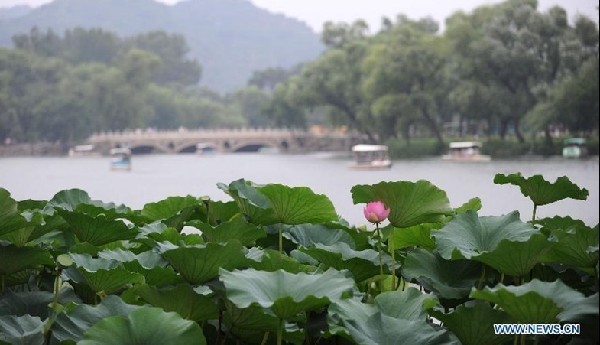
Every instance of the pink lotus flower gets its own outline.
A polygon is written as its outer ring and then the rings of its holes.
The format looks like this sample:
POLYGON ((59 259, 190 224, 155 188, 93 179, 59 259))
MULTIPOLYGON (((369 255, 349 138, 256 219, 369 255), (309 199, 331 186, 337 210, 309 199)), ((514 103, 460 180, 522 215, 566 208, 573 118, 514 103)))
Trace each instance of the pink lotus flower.
POLYGON ((385 220, 388 216, 390 212, 390 209, 386 208, 383 202, 379 201, 374 201, 367 203, 363 210, 366 219, 370 222, 374 224, 378 224, 385 220))

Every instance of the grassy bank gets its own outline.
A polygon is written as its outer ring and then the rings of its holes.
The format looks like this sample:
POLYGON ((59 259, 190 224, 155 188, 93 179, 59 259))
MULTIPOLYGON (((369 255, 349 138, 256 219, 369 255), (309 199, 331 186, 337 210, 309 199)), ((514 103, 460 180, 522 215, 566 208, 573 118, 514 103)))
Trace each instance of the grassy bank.
MULTIPOLYGON (((494 158, 514 158, 526 155, 547 156, 560 156, 562 152, 564 138, 556 139, 550 145, 542 138, 531 140, 521 143, 513 138, 502 140, 496 137, 480 139, 464 138, 445 138, 445 142, 442 146, 434 138, 419 138, 411 139, 410 144, 402 139, 398 139, 390 140, 386 143, 389 147, 392 158, 397 159, 407 159, 439 156, 447 152, 448 142, 459 141, 467 141, 476 140, 482 142, 482 154, 490 155, 494 158)), ((590 155, 598 155, 599 149, 599 141, 598 136, 587 138, 587 148, 590 155)))

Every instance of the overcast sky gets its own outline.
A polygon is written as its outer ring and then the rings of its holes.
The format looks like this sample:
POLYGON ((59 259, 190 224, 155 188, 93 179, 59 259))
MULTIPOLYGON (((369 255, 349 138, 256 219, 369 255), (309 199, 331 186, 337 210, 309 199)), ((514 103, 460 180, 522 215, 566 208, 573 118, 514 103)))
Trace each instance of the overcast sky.
MULTIPOLYGON (((498 0, 422 0, 413 1, 402 0, 249 0, 257 6, 275 13, 279 13, 304 21, 317 32, 321 30, 323 23, 328 20, 339 22, 350 22, 360 18, 365 19, 373 30, 377 30, 383 16, 393 19, 398 14, 405 14, 411 18, 421 18, 429 15, 441 23, 453 12, 460 9, 468 11, 482 4, 489 4, 502 2, 498 0)), ((577 14, 582 14, 592 18, 598 23, 598 0, 538 0, 540 10, 544 11, 556 4, 566 9, 571 19, 577 14)), ((28 4, 32 6, 38 6, 53 0, 0 0, 0 7, 8 7, 19 4, 28 4)), ((160 0, 161 2, 172 3, 178 2, 178 0, 160 0)))

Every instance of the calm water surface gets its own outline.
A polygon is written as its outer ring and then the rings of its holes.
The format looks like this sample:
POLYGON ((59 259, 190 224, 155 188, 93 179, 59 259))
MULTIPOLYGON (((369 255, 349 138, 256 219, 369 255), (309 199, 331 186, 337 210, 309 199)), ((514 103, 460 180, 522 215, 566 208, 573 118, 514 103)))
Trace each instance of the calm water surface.
POLYGON ((307 186, 317 193, 326 195, 331 199, 339 214, 353 224, 365 224, 360 205, 353 205, 350 192, 351 187, 357 184, 372 184, 382 181, 415 180, 426 179, 447 192, 452 206, 458 206, 476 196, 482 199, 483 207, 479 215, 500 215, 516 210, 521 211, 522 219, 527 220, 531 217, 532 207, 530 201, 522 196, 517 186, 493 184, 494 174, 520 172, 525 176, 540 174, 552 182, 558 177, 567 176, 575 183, 589 190, 590 194, 587 201, 565 200, 538 208, 538 216, 568 215, 582 220, 592 226, 599 222, 599 167, 597 158, 579 161, 564 160, 500 161, 472 163, 460 163, 437 160, 396 161, 390 171, 362 171, 350 169, 351 160, 334 154, 288 155, 258 153, 253 154, 228 154, 207 156, 185 155, 153 155, 133 157, 132 172, 113 171, 109 170, 109 158, 103 157, 75 158, 60 157, 50 158, 0 158, 0 187, 6 188, 15 199, 50 199, 57 192, 64 189, 79 188, 88 192, 93 199, 124 204, 136 209, 141 209, 145 203, 158 201, 170 196, 208 196, 216 200, 229 200, 228 196, 215 185, 220 182, 228 183, 241 178, 258 183, 280 183, 292 186, 307 186))

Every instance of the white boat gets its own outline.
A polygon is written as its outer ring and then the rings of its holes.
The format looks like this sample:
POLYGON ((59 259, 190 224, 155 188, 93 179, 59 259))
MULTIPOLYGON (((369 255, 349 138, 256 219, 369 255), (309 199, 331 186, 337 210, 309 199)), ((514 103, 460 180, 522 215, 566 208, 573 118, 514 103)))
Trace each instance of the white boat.
POLYGON ((216 151, 215 147, 209 144, 202 143, 198 143, 196 146, 196 154, 200 155, 204 155, 209 154, 216 153, 216 151))
POLYGON ((351 168, 360 169, 389 169, 392 165, 388 152, 388 147, 385 145, 371 145, 361 144, 352 146, 352 150, 355 159, 355 163, 351 168))
POLYGON ((99 154, 95 149, 94 145, 90 144, 83 144, 81 145, 77 145, 70 149, 69 152, 69 156, 71 157, 75 157, 94 156, 99 155, 99 154))
POLYGON ((567 138, 564 142, 562 153, 563 157, 568 158, 585 158, 588 154, 586 144, 586 138, 567 138))
POLYGON ((475 141, 471 141, 467 142, 451 142, 449 145, 449 152, 441 158, 445 160, 464 161, 490 161, 491 157, 488 155, 484 155, 480 154, 480 150, 482 145, 481 142, 475 141))
POLYGON ((110 150, 111 161, 110 162, 111 170, 131 170, 131 150, 127 148, 114 148, 110 150))

